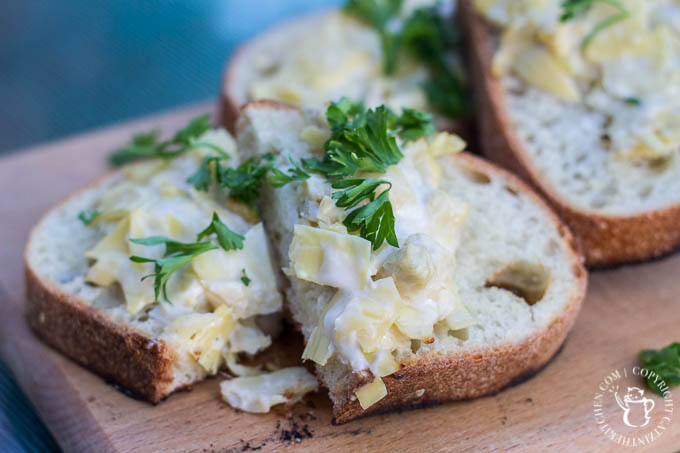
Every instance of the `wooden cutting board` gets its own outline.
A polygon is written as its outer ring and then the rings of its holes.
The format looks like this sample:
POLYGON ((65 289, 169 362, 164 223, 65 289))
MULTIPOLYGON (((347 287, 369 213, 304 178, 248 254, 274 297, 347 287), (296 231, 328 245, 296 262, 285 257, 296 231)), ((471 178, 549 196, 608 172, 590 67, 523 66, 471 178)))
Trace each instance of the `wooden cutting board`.
MULTIPOLYGON (((676 254, 655 262, 593 273, 585 306, 563 349, 539 374, 492 397, 373 417, 338 426, 331 425, 330 403, 323 391, 291 409, 280 408, 267 415, 254 415, 235 411, 219 400, 218 379, 211 379, 189 391, 173 395, 156 407, 127 397, 96 376, 49 349, 34 338, 23 319, 24 288, 22 251, 30 228, 51 204, 107 171, 105 155, 128 139, 132 132, 158 126, 169 132, 185 123, 191 117, 214 108, 213 104, 203 104, 26 150, 0 160, 0 353, 65 451, 130 452, 351 451, 397 451, 558 450, 616 451, 622 448, 602 435, 593 413, 593 402, 600 382, 614 371, 637 366, 636 355, 641 348, 660 347, 680 338, 680 256, 676 254)), ((661 437, 639 450, 670 451, 680 448, 680 413, 676 415, 661 437)), ((620 425, 623 411, 610 399, 602 409, 607 418, 620 425)), ((655 395, 656 410, 661 410, 664 401, 655 395)))

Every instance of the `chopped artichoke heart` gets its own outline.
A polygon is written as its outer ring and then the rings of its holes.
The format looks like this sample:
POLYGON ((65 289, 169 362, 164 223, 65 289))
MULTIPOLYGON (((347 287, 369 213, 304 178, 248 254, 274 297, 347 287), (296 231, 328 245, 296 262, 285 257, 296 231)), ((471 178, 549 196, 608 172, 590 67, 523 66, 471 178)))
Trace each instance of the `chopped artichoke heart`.
POLYGON ((300 138, 311 145, 316 149, 321 149, 330 136, 328 132, 329 131, 325 131, 318 127, 313 125, 308 125, 301 131, 300 138))
POLYGON ((367 358, 371 364, 371 370, 380 377, 388 376, 396 372, 400 369, 400 364, 394 358, 391 351, 382 349, 371 354, 367 354, 367 358))
POLYGON ((248 412, 259 413, 266 413, 276 404, 293 404, 299 401, 307 393, 316 391, 318 387, 317 379, 302 367, 292 367, 254 376, 244 376, 224 381, 219 385, 224 400, 231 406, 248 412))
POLYGON ((212 313, 189 313, 178 317, 167 326, 167 331, 177 334, 187 344, 189 353, 210 374, 215 374, 221 365, 222 351, 230 334, 236 323, 228 308, 224 305, 219 307, 212 313))
POLYGON ((384 347, 385 340, 390 328, 397 318, 398 310, 402 303, 401 298, 392 278, 389 277, 370 283, 365 292, 353 296, 340 315, 335 319, 335 327, 336 341, 350 341, 354 339, 364 353, 372 353, 384 347))
POLYGON ((512 64, 513 70, 528 84, 540 90, 547 92, 567 101, 574 102, 578 102, 581 97, 579 90, 575 82, 543 46, 534 44, 530 44, 526 48, 519 52, 512 64))
POLYGON ((272 341, 270 336, 262 332, 257 326, 252 318, 245 320, 240 320, 235 325, 229 337, 230 352, 234 353, 243 352, 253 355, 271 345, 272 341))
POLYGON ((314 328, 306 345, 302 355, 302 360, 311 360, 320 365, 325 365, 330 357, 333 353, 332 342, 331 338, 327 334, 323 326, 319 325, 314 328))
POLYGON ((424 146, 424 147, 413 154, 413 165, 421 175, 424 181, 426 181, 434 188, 438 188, 440 184, 443 170, 432 154, 429 147, 424 146))
POLYGON ((428 149, 431 155, 435 157, 440 157, 447 154, 457 153, 463 151, 466 146, 466 142, 457 135, 444 132, 436 134, 429 144, 428 149))
POLYGON ((369 271, 371 251, 371 242, 360 237, 307 226, 298 224, 294 226, 294 236, 289 250, 290 268, 292 275, 304 280, 340 288, 363 288, 369 280, 369 271))
POLYGON ((355 391, 355 394, 363 410, 365 410, 379 401, 387 395, 387 390, 384 383, 380 377, 375 377, 372 382, 364 385, 355 391))
POLYGON ((129 252, 129 247, 126 235, 128 231, 130 223, 129 218, 126 218, 120 221, 113 231, 102 239, 91 249, 85 252, 85 257, 97 260, 103 256, 110 253, 119 253, 127 255, 129 252))
POLYGON ((436 190, 427 204, 427 212, 431 220, 433 227, 430 233, 435 240, 451 251, 456 249, 460 241, 462 234, 462 229, 469 210, 469 205, 461 200, 454 198, 446 192, 441 190, 436 190))
POLYGON ((431 316, 419 307, 414 306, 410 304, 404 304, 400 307, 398 317, 395 324, 401 332, 409 338, 421 340, 433 336, 433 321, 431 316))

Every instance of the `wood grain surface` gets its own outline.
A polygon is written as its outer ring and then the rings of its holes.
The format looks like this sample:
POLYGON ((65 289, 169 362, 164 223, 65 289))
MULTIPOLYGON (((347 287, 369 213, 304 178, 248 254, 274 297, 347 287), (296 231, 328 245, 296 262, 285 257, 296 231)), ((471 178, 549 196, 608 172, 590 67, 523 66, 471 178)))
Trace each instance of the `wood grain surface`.
MULTIPOLYGON (((34 148, 0 160, 0 353, 65 451, 132 452, 343 451, 382 451, 407 452, 495 450, 518 451, 619 451, 622 447, 607 439, 598 428, 593 412, 593 399, 601 381, 615 370, 637 365, 636 353, 642 348, 658 348, 680 338, 680 255, 676 254, 654 262, 593 273, 586 302, 575 327, 561 351, 539 374, 492 397, 366 418, 340 426, 331 425, 330 403, 323 391, 292 408, 280 407, 270 414, 256 415, 234 411, 219 399, 218 379, 210 379, 189 392, 175 394, 157 406, 132 399, 42 344, 30 333, 23 317, 24 291, 22 250, 30 228, 49 207, 71 191, 91 181, 107 170, 105 157, 112 149, 126 141, 132 132, 158 125, 169 132, 196 114, 214 109, 213 104, 203 104, 34 148)), ((680 413, 676 415, 662 437, 644 447, 631 447, 630 451, 677 451, 680 447, 680 413)), ((614 404, 604 404, 604 414, 615 421, 622 411, 614 404)), ((663 399, 654 397, 659 409, 663 399)))

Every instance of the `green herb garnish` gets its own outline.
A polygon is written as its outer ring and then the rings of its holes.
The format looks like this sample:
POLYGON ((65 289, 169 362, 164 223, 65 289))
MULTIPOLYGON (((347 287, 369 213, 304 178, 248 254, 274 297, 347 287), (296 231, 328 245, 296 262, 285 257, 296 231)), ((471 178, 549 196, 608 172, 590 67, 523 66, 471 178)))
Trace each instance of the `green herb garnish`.
POLYGON ((245 268, 243 268, 242 271, 241 281, 243 282, 245 286, 249 286, 251 279, 247 276, 245 268))
POLYGON ((331 198, 335 199, 337 207, 352 208, 367 199, 368 203, 350 212, 346 217, 343 222, 349 232, 359 231, 361 237, 370 241, 374 250, 378 249, 384 241, 395 247, 399 247, 395 230, 395 219, 388 193, 392 185, 389 181, 358 178, 351 178, 337 181, 332 184, 333 189, 345 189, 334 192, 331 198), (375 192, 379 186, 386 184, 390 187, 375 198, 375 192))
POLYGON ((624 102, 630 105, 638 106, 641 104, 641 100, 639 98, 635 97, 626 97, 624 100, 624 102))
POLYGON ((214 149, 218 153, 224 154, 223 150, 216 146, 209 143, 199 143, 193 141, 211 128, 209 115, 205 114, 197 117, 190 121, 187 126, 177 132, 169 141, 159 141, 160 132, 157 128, 148 132, 135 134, 130 142, 109 156, 109 161, 112 166, 117 167, 135 161, 154 158, 171 159, 192 149, 200 147, 206 147, 214 149))
POLYGON ((664 396, 670 386, 680 385, 680 343, 676 342, 660 350, 644 350, 639 353, 639 359, 642 367, 650 371, 654 372, 656 376, 651 375, 644 379, 649 388, 660 396, 664 396))
POLYGON ((84 225, 88 226, 94 221, 96 217, 100 214, 99 211, 91 209, 86 209, 81 211, 80 211, 77 216, 77 217, 84 225))
POLYGON ((288 174, 276 168, 272 168, 270 173, 267 178, 267 182, 273 187, 278 188, 283 186, 291 182, 305 180, 311 176, 306 171, 301 168, 300 164, 294 162, 290 156, 289 161, 294 166, 288 169, 288 174))
POLYGON ((150 258, 133 255, 130 260, 137 263, 154 263, 154 273, 144 276, 142 280, 154 277, 154 294, 155 300, 159 300, 161 292, 165 301, 170 302, 167 295, 167 283, 171 275, 188 263, 197 256, 220 247, 227 251, 242 249, 244 237, 230 230, 219 218, 217 213, 213 213, 211 224, 197 235, 197 240, 193 243, 185 243, 161 236, 153 236, 145 238, 133 238, 128 240, 133 243, 148 246, 165 245, 165 250, 162 258, 150 258), (201 241, 206 237, 215 234, 219 247, 209 240, 201 241))
POLYGON ((228 189, 229 196, 234 199, 246 203, 253 208, 259 195, 259 191, 266 176, 272 168, 275 156, 269 153, 262 156, 250 158, 236 168, 226 167, 220 163, 225 158, 221 156, 205 156, 198 170, 186 180, 198 190, 207 191, 215 181, 221 189, 228 189))
POLYGON ((346 13, 360 18, 376 29, 380 37, 383 51, 383 69, 386 75, 390 75, 394 73, 397 63, 397 57, 399 46, 398 42, 399 38, 397 34, 389 30, 389 24, 398 14, 402 6, 403 0, 348 0, 343 9, 346 13))
POLYGON ((424 7, 415 9, 410 16, 405 19, 399 28, 396 23, 403 2, 399 0, 348 0, 344 8, 345 12, 364 21, 376 29, 381 39, 383 54, 383 67, 385 75, 393 75, 396 70, 400 53, 407 52, 427 67, 430 73, 430 79, 422 86, 431 105, 449 117, 457 117, 467 113, 469 106, 469 102, 461 78, 452 68, 446 57, 447 53, 459 46, 460 39, 453 25, 440 14, 437 6, 424 7))
POLYGON ((620 0, 566 0, 561 3, 562 9, 562 13, 560 17, 560 22, 566 22, 584 14, 596 3, 605 3, 617 9, 617 13, 599 22, 581 43, 581 49, 585 50, 592 41, 601 31, 610 26, 629 17, 630 13, 621 2, 620 0))
POLYGON ((431 123, 431 115, 411 109, 403 109, 401 116, 397 115, 384 106, 366 110, 362 103, 354 103, 345 98, 329 107, 326 114, 331 130, 331 136, 324 146, 325 152, 323 159, 311 158, 302 160, 303 166, 308 172, 322 174, 330 181, 332 189, 338 189, 332 196, 337 206, 348 210, 354 208, 343 221, 349 232, 358 231, 360 236, 372 242, 373 249, 378 249, 385 241, 398 248, 398 243, 394 226, 395 221, 392 206, 388 196, 392 184, 385 180, 356 177, 361 173, 385 173, 390 165, 398 164, 403 156, 396 143, 396 135, 405 140, 412 140, 429 135, 435 131, 431 123), (378 195, 377 189, 385 185, 390 186, 378 195))

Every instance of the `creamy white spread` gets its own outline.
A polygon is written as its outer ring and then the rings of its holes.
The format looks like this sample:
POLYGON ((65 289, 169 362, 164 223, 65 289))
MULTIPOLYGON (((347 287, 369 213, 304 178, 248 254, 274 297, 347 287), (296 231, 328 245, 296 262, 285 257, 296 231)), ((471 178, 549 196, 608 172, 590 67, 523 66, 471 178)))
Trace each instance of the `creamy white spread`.
MULTIPOLYGON (((186 179, 198 169, 204 155, 212 150, 200 148, 169 161, 156 160, 132 166, 124 170, 125 178, 111 188, 90 207, 99 213, 89 228, 96 228, 103 238, 85 255, 92 260, 85 281, 100 287, 119 286, 124 300, 124 308, 133 319, 147 317, 158 321, 164 328, 158 338, 176 346, 180 352, 196 362, 208 374, 214 374, 227 362, 235 363, 236 353, 254 354, 270 345, 272 339, 255 323, 258 316, 271 314, 281 310, 282 302, 267 247, 267 241, 262 224, 247 220, 224 206, 239 208, 216 191, 206 192, 196 190, 186 179), (161 259, 165 245, 152 246, 132 243, 128 240, 161 235, 182 242, 195 242, 197 234, 210 224, 214 212, 231 231, 244 236, 243 248, 229 251, 220 248, 198 255, 170 276, 167 286, 167 303, 161 295, 156 301, 153 278, 142 278, 154 272, 154 263, 132 263, 130 255, 161 259)), ((237 165, 239 160, 234 140, 223 130, 207 132, 196 140, 218 146, 231 156, 228 165, 237 165)), ((240 206, 242 212, 248 207, 240 206)))
POLYGON ((619 9, 606 2, 595 2, 586 12, 566 21, 560 21, 562 0, 475 0, 476 8, 492 22, 502 27, 499 47, 493 59, 493 70, 496 76, 515 77, 528 85, 568 102, 582 103, 594 112, 603 114, 607 119, 602 125, 602 139, 604 146, 621 157, 655 161, 668 158, 680 151, 680 3, 670 0, 620 0, 628 15, 603 28, 588 41, 584 42, 598 25, 620 13, 619 9))
POLYGON ((376 250, 372 250, 371 243, 355 234, 349 234, 342 221, 347 213, 333 205, 331 186, 319 176, 314 176, 298 185, 297 194, 306 224, 295 225, 293 239, 289 251, 288 273, 300 279, 336 288, 334 297, 325 306, 319 323, 310 336, 303 357, 324 365, 332 355, 356 371, 370 371, 375 379, 356 395, 364 409, 386 395, 381 378, 400 369, 399 353, 410 349, 412 340, 430 343, 436 340, 432 330, 440 325, 454 331, 464 329, 475 323, 460 300, 454 279, 456 262, 455 255, 469 205, 440 189, 442 170, 437 160, 442 155, 462 150, 464 143, 457 136, 441 133, 431 138, 402 144, 403 159, 379 177, 393 183, 389 196, 394 211, 398 248, 386 243, 376 250))
MULTIPOLYGON (((421 110, 428 110, 428 103, 422 85, 429 77, 427 68, 407 55, 401 55, 395 74, 388 76, 383 72, 383 54, 379 35, 371 26, 338 11, 321 16, 316 20, 306 22, 301 26, 293 23, 286 31, 287 38, 283 46, 277 33, 266 37, 257 43, 255 55, 251 59, 251 65, 255 72, 247 84, 247 100, 272 99, 297 105, 325 106, 330 100, 337 100, 344 96, 354 100, 363 100, 369 107, 384 104, 394 109, 406 106, 421 110)), ((401 19, 407 17, 415 8, 434 4, 433 0, 415 1, 405 1, 401 11, 401 19)), ((454 2, 447 0, 440 5, 442 14, 451 16, 454 2)))

